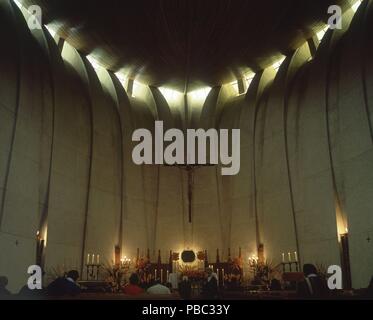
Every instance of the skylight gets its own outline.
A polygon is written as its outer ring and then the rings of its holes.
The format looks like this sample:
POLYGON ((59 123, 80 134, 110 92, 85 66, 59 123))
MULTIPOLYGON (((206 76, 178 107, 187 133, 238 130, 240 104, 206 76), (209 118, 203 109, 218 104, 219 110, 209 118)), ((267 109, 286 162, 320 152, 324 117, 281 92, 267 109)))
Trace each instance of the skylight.
POLYGON ((319 32, 318 31, 316 35, 319 41, 321 42, 326 33, 327 29, 328 31, 329 26, 328 25, 326 26, 321 30, 319 32))
POLYGON ((354 12, 356 13, 363 0, 357 0, 351 7, 354 12))
POLYGON ((167 101, 168 102, 170 103, 178 101, 183 97, 183 93, 179 92, 179 91, 164 87, 158 87, 159 90, 167 101))
POLYGON ((203 87, 205 88, 198 89, 188 93, 188 97, 189 96, 194 100, 205 100, 207 97, 211 89, 211 87, 203 87))
POLYGON ((101 66, 95 58, 91 55, 88 55, 86 56, 88 60, 91 64, 95 70, 101 68, 101 66))
POLYGON ((274 62, 272 66, 277 72, 278 70, 285 59, 287 57, 283 56, 275 62, 274 62))

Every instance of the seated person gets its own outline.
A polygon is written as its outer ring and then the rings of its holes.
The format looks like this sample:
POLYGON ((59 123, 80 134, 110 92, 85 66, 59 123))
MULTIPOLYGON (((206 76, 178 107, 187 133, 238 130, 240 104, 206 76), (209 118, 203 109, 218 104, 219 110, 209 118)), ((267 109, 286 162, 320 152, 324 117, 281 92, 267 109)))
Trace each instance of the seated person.
POLYGON ((81 292, 81 288, 79 286, 76 282, 78 280, 79 276, 79 272, 75 270, 71 270, 65 275, 67 276, 60 277, 58 278, 48 285, 47 290, 47 294, 53 296, 76 295, 80 293, 81 292))
MULTIPOLYGON (((27 284, 23 286, 18 293, 18 298, 21 299, 33 300, 34 299, 42 299, 44 298, 46 293, 46 290, 43 286, 42 289, 30 289, 28 285, 29 284, 27 284)), ((45 274, 44 270, 42 273, 42 276, 46 275, 45 274)))
POLYGON ((305 279, 297 284, 297 293, 300 298, 311 298, 318 299, 326 297, 328 294, 328 290, 327 285, 325 279, 321 278, 318 273, 316 267, 312 264, 305 264, 303 267, 303 271, 305 279))
POLYGON ((270 285, 270 290, 273 291, 281 291, 282 289, 281 283, 277 278, 276 280, 275 278, 271 280, 270 285))
POLYGON ((365 298, 369 299, 373 299, 373 278, 372 276, 370 283, 365 292, 365 298))
POLYGON ((205 299, 216 299, 218 296, 218 287, 217 278, 212 269, 208 268, 206 271, 207 277, 202 289, 202 295, 203 295, 205 299))
POLYGON ((178 286, 179 290, 179 294, 182 299, 186 300, 191 298, 191 284, 187 276, 183 276, 181 281, 178 286))
POLYGON ((161 283, 159 279, 156 279, 153 286, 152 286, 147 289, 147 293, 152 294, 171 294, 171 292, 169 288, 161 284, 161 283))
POLYGON ((4 276, 0 276, 0 298, 3 298, 10 297, 11 293, 10 292, 6 287, 8 284, 8 278, 4 276))
POLYGON ((140 281, 139 277, 136 273, 132 273, 129 279, 129 283, 123 287, 123 293, 130 295, 137 295, 143 293, 144 291, 139 285, 139 281, 140 281))

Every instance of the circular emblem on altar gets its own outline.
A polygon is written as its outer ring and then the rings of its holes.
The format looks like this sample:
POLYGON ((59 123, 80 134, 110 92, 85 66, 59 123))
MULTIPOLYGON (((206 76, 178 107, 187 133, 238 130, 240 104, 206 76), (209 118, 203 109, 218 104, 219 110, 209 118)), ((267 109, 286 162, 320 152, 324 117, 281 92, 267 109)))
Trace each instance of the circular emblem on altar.
POLYGON ((195 253, 191 250, 184 250, 181 254, 181 258, 184 263, 191 263, 195 261, 196 257, 195 253))

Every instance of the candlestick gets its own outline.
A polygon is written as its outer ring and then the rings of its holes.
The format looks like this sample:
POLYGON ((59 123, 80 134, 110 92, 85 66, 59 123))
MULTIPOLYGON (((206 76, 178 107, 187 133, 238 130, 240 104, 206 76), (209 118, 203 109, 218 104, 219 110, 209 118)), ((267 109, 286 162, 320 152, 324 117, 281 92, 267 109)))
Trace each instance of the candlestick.
POLYGON ((295 261, 296 262, 298 262, 298 258, 296 250, 294 253, 295 261))
POLYGON ((222 270, 222 284, 224 287, 224 267, 222 270))
POLYGON ((291 254, 292 253, 288 252, 288 259, 290 263, 291 261, 291 254))
POLYGON ((285 260, 285 255, 286 254, 282 253, 282 261, 284 264, 285 260))

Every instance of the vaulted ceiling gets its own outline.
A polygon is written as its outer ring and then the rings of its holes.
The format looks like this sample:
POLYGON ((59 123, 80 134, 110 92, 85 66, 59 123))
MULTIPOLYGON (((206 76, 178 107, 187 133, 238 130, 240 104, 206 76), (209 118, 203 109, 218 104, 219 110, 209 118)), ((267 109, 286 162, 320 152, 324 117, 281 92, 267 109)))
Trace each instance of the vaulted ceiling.
POLYGON ((128 1, 108 0, 91 0, 87 1, 67 0, 24 0, 24 4, 39 4, 43 11, 43 23, 47 24, 52 23, 57 29, 58 34, 83 53, 92 55, 106 68, 114 71, 123 70, 131 77, 145 83, 158 86, 167 85, 181 91, 188 90, 201 85, 216 85, 233 81, 249 68, 256 70, 268 66, 280 52, 285 54, 299 46, 328 20, 327 7, 333 4, 346 5, 349 0, 165 0, 132 0, 128 1))

